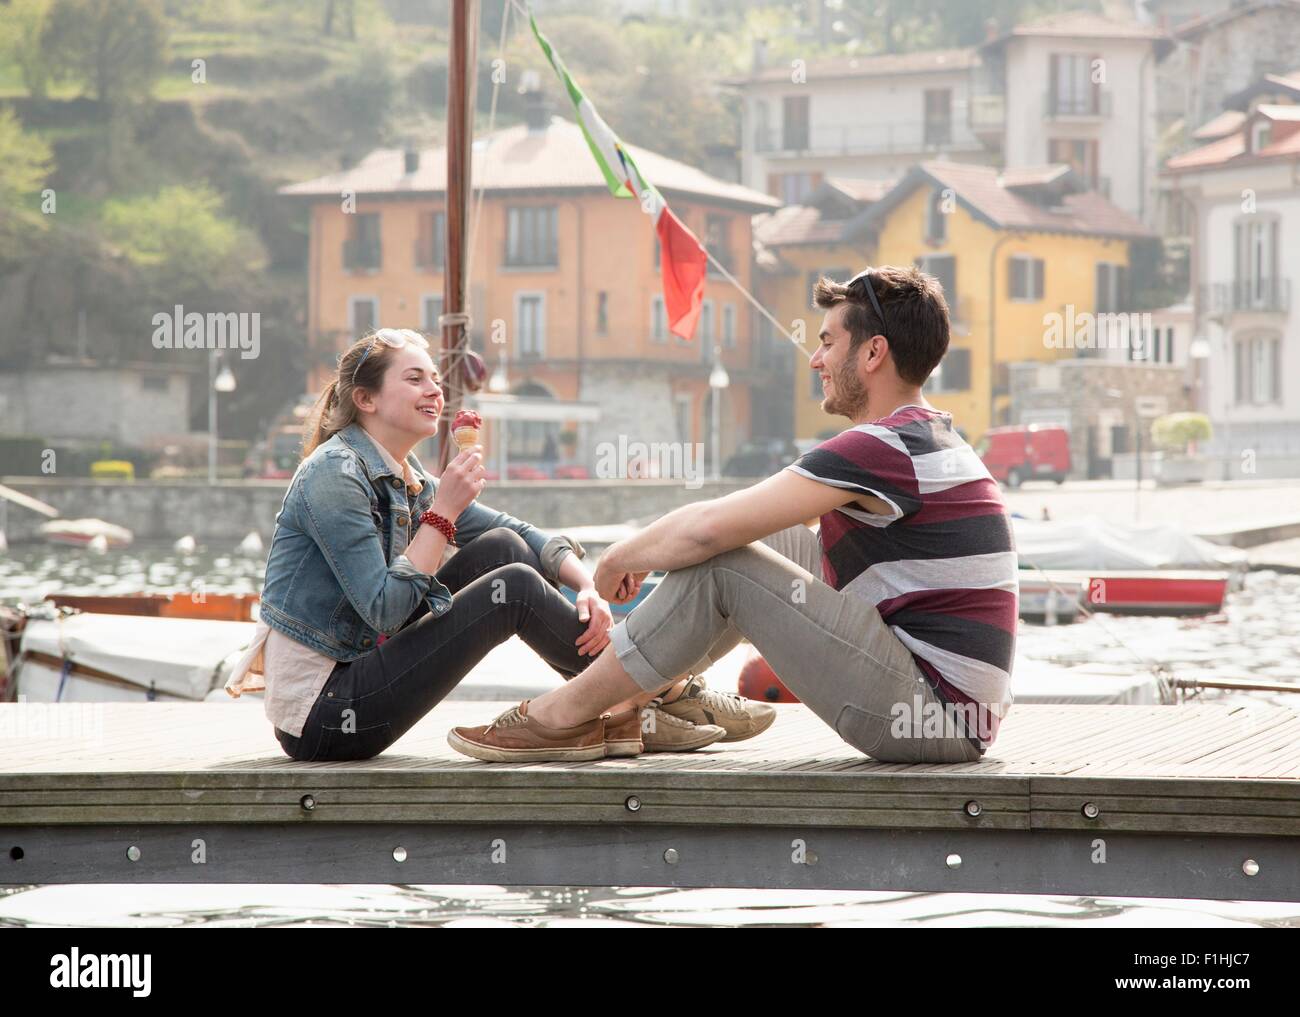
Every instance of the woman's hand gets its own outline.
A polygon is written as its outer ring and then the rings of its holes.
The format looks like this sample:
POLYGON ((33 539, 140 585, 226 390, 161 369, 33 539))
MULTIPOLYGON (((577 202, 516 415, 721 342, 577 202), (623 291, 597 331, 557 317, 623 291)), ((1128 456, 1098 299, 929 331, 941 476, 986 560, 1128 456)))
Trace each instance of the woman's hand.
POLYGON ((449 462, 443 472, 431 507, 433 511, 454 522, 479 495, 485 486, 486 468, 483 463, 482 446, 476 445, 459 454, 449 462))
POLYGON ((609 631, 613 624, 612 615, 607 602, 597 592, 594 586, 586 586, 576 592, 576 602, 579 620, 589 622, 588 628, 576 641, 579 654, 595 656, 609 643, 609 631))

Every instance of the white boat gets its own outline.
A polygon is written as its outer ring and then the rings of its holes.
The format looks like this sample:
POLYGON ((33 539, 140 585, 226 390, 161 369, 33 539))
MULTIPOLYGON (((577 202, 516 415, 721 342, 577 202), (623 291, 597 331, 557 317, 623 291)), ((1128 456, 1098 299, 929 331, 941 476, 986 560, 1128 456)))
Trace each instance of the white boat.
POLYGON ((49 542, 62 545, 84 547, 91 546, 97 539, 102 538, 102 544, 108 549, 118 549, 128 547, 133 543, 133 533, 129 529, 97 519, 85 518, 81 519, 54 519, 40 525, 39 532, 49 542))
POLYGON ((30 702, 183 701, 231 701, 223 689, 226 672, 253 638, 254 622, 73 612, 29 617, 22 628, 10 679, 13 695, 30 702))

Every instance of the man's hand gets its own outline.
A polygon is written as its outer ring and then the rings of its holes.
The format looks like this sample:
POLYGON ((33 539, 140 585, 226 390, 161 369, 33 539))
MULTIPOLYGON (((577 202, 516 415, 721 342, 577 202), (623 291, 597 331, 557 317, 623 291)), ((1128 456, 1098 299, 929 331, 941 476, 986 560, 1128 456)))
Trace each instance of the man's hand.
POLYGON ((577 590, 576 599, 579 621, 590 622, 587 629, 576 641, 579 654, 595 656, 609 643, 609 631, 613 624, 612 615, 606 599, 601 597, 593 585, 577 590))
POLYGON ((615 603, 625 603, 635 597, 644 579, 648 572, 632 573, 621 567, 619 560, 620 543, 616 543, 605 550, 599 560, 593 578, 594 586, 601 597, 615 603))

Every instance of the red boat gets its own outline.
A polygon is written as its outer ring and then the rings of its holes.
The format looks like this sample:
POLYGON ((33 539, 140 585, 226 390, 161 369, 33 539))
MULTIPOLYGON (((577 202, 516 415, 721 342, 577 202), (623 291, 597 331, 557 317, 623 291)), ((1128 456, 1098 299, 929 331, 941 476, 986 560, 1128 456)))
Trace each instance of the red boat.
POLYGON ((1045 574, 1056 580, 1084 582, 1084 606, 1091 612, 1155 615, 1201 615, 1221 612, 1229 587, 1229 575, 1223 572, 1170 570, 1150 571, 1049 571, 1045 574))

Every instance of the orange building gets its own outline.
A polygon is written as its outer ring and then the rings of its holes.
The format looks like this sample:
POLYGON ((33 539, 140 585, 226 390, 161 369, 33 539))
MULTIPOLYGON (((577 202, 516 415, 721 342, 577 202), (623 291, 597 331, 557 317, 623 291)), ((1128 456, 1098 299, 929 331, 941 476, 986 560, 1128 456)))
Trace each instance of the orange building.
MULTIPOLYGON (((573 418, 512 423, 509 430, 509 462, 561 458, 592 469, 601 442, 670 442, 711 444, 709 375, 716 355, 730 376, 721 405, 723 462, 734 447, 768 427, 762 406, 790 396, 778 373, 764 366, 752 340, 756 315, 742 294, 710 265, 702 317, 691 342, 681 340, 666 331, 655 229, 635 200, 612 198, 578 125, 534 107, 525 122, 476 139, 473 153, 468 297, 471 345, 484 356, 500 391, 575 405, 573 418), (482 187, 481 219, 473 219, 482 187)), ((373 326, 413 327, 440 343, 436 322, 442 309, 445 220, 445 148, 420 151, 394 149, 373 151, 353 168, 280 189, 283 195, 310 202, 309 331, 313 356, 309 386, 320 389, 344 346, 373 326)), ((662 192, 674 211, 741 283, 751 289, 751 216, 780 206, 776 199, 635 146, 627 146, 643 174, 662 192)))

